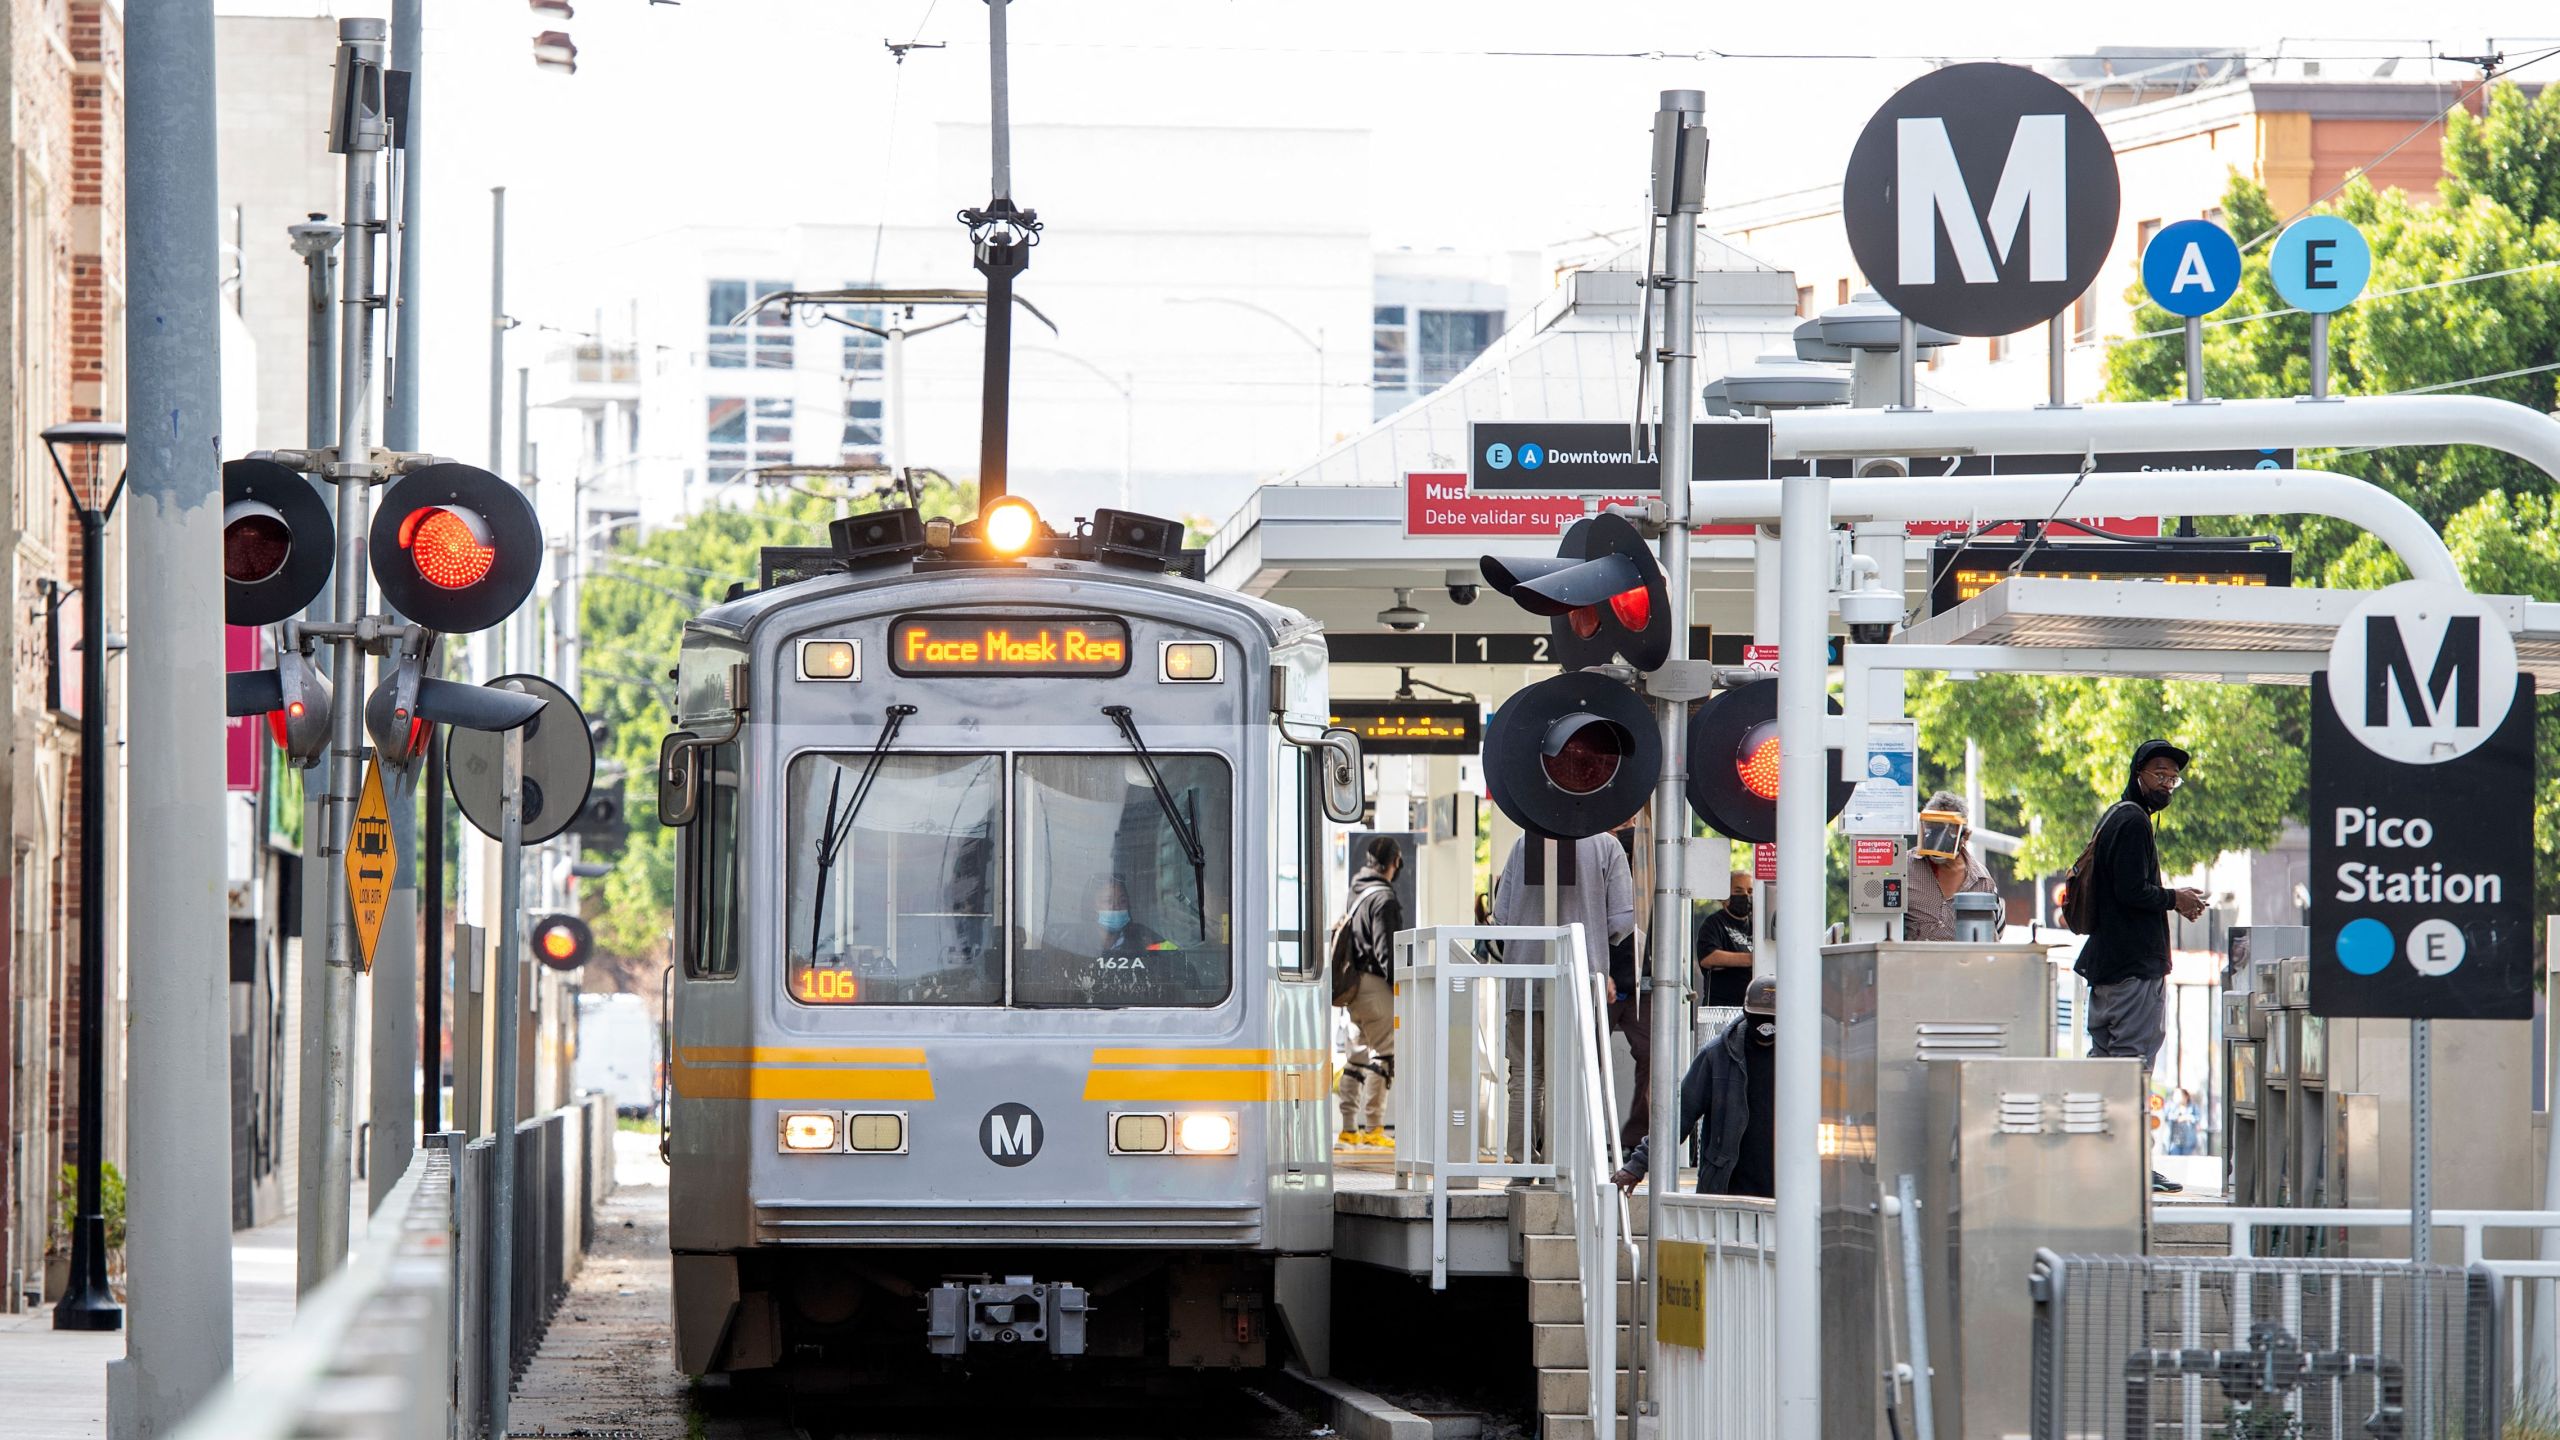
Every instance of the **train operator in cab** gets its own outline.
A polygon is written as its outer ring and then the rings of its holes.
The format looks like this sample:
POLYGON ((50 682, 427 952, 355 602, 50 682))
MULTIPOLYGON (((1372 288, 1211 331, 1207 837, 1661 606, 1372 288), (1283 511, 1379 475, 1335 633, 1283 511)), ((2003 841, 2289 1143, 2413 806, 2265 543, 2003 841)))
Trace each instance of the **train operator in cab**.
POLYGON ((1119 876, 1110 876, 1097 885, 1094 902, 1097 937, 1093 952, 1096 958, 1136 955, 1151 950, 1170 948, 1159 933, 1131 916, 1129 888, 1119 876))

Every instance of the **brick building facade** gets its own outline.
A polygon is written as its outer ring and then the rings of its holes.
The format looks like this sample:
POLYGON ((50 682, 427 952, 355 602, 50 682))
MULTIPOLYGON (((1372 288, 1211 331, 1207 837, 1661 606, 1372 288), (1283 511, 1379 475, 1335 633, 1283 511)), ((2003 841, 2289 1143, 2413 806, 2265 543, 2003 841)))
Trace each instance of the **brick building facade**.
MULTIPOLYGON (((0 614, 0 638, 11 658, 0 803, 9 831, 0 858, 0 1186, 0 1309, 18 1309, 43 1298, 62 1168, 73 1157, 79 940, 80 855, 78 768, 80 664, 78 526, 39 434, 66 419, 117 419, 122 410, 123 255, 122 10, 101 0, 0 0, 0 79, 13 135, 0 185, 0 332, 14 381, 0 407, 0 486, 7 490, 7 607, 0 614)), ((120 978, 109 975, 107 1159, 120 1158, 123 1126, 113 1095, 121 1068, 120 978)), ((107 540, 109 631, 119 629, 119 536, 111 525, 107 540)), ((110 924, 122 847, 107 850, 110 924)), ((87 481, 88 455, 66 450, 75 481, 87 481)), ((109 964, 121 965, 119 936, 109 932, 109 964)), ((111 480, 118 455, 100 457, 111 480)))

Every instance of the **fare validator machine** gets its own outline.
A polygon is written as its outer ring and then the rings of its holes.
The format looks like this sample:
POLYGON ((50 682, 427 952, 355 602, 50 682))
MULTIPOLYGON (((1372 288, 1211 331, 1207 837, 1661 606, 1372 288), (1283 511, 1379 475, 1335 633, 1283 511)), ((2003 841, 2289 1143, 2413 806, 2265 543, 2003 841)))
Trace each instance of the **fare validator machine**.
POLYGON ((1823 1306, 1826 1317, 1823 1430, 1828 1440, 1876 1440, 1917 1434, 1907 1391, 1897 1391, 1889 1421, 1886 1377, 1894 1365, 1916 1360, 1899 1183, 1909 1175, 1919 1204, 1915 1228, 1937 1440, 2022 1433, 2028 1420, 2026 1354, 2030 1313, 2022 1301, 2036 1245, 2098 1253, 2141 1253, 2147 1207, 2141 1076, 2134 1061, 2052 1059, 2055 970, 2043 944, 1886 942, 1832 946, 1824 949, 1823 1306))
MULTIPOLYGON (((2229 977, 2222 998, 2226 1183, 2234 1205, 2329 1207, 2378 1203, 2375 1171, 2380 1147, 2379 1094, 2341 1091, 2332 1084, 2332 1022, 2309 1011, 2309 930, 2302 926, 2254 926, 2231 931, 2229 977)), ((2274 1254, 2333 1254, 2331 1233, 2307 1229, 2263 1232, 2262 1248, 2274 1254)))

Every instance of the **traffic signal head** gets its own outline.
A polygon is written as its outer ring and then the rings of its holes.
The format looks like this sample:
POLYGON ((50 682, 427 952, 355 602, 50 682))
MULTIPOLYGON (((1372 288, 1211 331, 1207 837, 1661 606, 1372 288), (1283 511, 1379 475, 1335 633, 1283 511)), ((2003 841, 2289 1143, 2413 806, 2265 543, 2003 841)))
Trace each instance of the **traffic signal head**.
POLYGON ((578 917, 563 912, 541 916, 530 929, 529 941, 534 958, 554 970, 571 971, 583 966, 592 955, 593 939, 589 926, 578 917))
POLYGON ((568 827, 568 832, 581 840, 585 849, 601 853, 616 852, 623 848, 629 832, 622 790, 617 782, 611 785, 600 785, 592 790, 577 816, 568 827))
POLYGON ((1564 533, 1554 560, 1484 556, 1479 565, 1487 583, 1534 614, 1551 617, 1554 653, 1567 670, 1608 664, 1614 654, 1643 671, 1655 670, 1671 656, 1671 632, 1666 580, 1655 556, 1633 524, 1620 515, 1603 514, 1580 521, 1564 533))
POLYGON ((230 673, 227 678, 226 713, 232 716, 265 714, 273 738, 295 765, 308 769, 326 754, 331 723, 331 689, 324 675, 291 637, 289 627, 287 643, 278 649, 277 664, 271 669, 230 673))
POLYGON ((1661 772, 1661 742, 1649 709, 1633 691, 1598 674, 1570 673, 1539 682, 1510 697, 1493 715, 1485 737, 1484 766, 1490 797, 1501 812, 1530 833, 1546 838, 1575 839, 1608 831, 1645 804, 1661 772))
MULTIPOLYGON (((1766 679, 1722 691, 1694 709, 1689 721, 1686 792, 1691 807, 1715 831, 1737 840, 1768 844, 1775 842, 1780 750, 1776 717, 1777 683, 1766 679)), ((1852 791, 1852 784, 1838 779, 1839 751, 1827 752, 1826 818, 1837 815, 1852 791)), ((1839 702, 1825 699, 1831 714, 1840 714, 1839 702)))
POLYGON ((298 473, 269 460, 239 459, 224 463, 224 524, 225 620, 232 625, 255 626, 279 622, 301 612, 327 585, 334 565, 335 531, 329 507, 312 484, 298 473))
POLYGON ((381 494, 370 531, 369 555, 384 600, 402 616, 439 633, 469 633, 489 628, 513 612, 530 592, 542 561, 542 534, 537 516, 521 491, 484 469, 447 461, 403 475, 381 494))

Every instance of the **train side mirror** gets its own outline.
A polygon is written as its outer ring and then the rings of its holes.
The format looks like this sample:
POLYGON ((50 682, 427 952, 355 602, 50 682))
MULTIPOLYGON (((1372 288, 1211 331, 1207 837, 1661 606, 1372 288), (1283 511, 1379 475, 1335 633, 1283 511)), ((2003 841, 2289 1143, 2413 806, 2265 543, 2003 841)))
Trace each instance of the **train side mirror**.
POLYGON ((1326 730, 1319 741, 1321 772, 1320 789, 1324 814, 1335 823, 1348 824, 1359 822, 1365 811, 1364 769, 1360 741, 1356 732, 1335 726, 1326 730))
POLYGON ((699 737, 690 731, 678 730, 669 733, 663 740, 658 768, 658 817, 662 825, 676 827, 687 825, 695 818, 699 794, 699 737))

